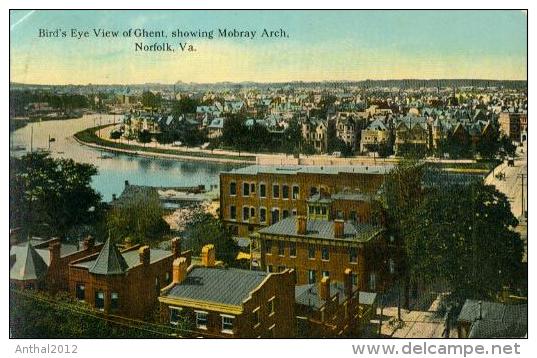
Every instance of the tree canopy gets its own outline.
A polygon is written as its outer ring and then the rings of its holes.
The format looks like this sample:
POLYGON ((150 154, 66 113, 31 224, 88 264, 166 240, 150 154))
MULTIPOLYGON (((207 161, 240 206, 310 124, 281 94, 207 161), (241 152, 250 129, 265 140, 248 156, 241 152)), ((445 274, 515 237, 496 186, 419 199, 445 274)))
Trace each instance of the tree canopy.
POLYGON ((101 214, 101 196, 90 185, 92 176, 98 174, 95 166, 88 164, 76 163, 71 159, 53 159, 46 153, 29 153, 20 158, 10 158, 10 221, 12 227, 22 227, 24 231, 36 235, 57 235, 62 237, 76 225, 92 224, 96 222, 101 214))
POLYGON ((522 268, 521 263, 523 244, 519 235, 511 229, 518 224, 511 211, 507 197, 492 186, 487 186, 477 181, 467 185, 450 185, 434 190, 423 197, 421 203, 406 216, 402 230, 405 240, 405 249, 409 264, 411 276, 430 282, 445 280, 450 287, 452 299, 460 302, 467 298, 482 299, 494 299, 500 290, 520 278, 522 268))

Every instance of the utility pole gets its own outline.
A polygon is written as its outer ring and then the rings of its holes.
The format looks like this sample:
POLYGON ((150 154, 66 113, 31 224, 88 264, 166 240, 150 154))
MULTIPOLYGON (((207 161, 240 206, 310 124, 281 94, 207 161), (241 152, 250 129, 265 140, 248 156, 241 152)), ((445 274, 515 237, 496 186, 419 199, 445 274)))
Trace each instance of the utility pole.
POLYGON ((527 175, 523 173, 522 174, 518 174, 517 177, 521 178, 521 212, 522 218, 525 218, 524 201, 524 177, 527 175))

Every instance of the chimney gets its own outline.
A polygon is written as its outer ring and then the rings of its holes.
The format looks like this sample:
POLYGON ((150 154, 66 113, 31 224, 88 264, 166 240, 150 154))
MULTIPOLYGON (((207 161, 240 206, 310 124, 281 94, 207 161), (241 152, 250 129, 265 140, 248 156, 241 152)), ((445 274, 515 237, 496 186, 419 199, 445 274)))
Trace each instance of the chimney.
POLYGON ((88 235, 83 241, 83 250, 88 250, 94 247, 95 241, 95 239, 90 235, 88 235))
POLYGON ((187 275, 187 261, 185 257, 181 257, 176 259, 173 261, 173 282, 174 284, 178 284, 182 283, 185 279, 187 275))
POLYGON ((129 186, 129 181, 127 180, 124 181, 125 187, 129 186))
POLYGON ((52 262, 58 262, 56 261, 60 259, 61 243, 59 241, 59 239, 56 239, 49 244, 50 264, 54 263, 52 262))
POLYGON ((334 237, 337 238, 343 238, 344 236, 344 220, 339 219, 335 219, 337 220, 334 220, 334 237))
POLYGON ((117 198, 116 194, 112 194, 112 201, 116 201, 117 199, 117 198))
POLYGON ((141 247, 138 249, 140 262, 141 263, 145 266, 145 265, 149 265, 150 261, 150 247, 146 245, 141 247))
POLYGON ((320 282, 320 298, 326 301, 328 301, 330 298, 330 278, 325 276, 325 277, 322 278, 320 282))
POLYGON ((211 267, 215 266, 215 249, 214 245, 210 244, 203 246, 201 254, 202 264, 202 265, 206 267, 211 267))
POLYGON ((297 216, 297 234, 302 235, 306 235, 307 231, 307 219, 305 216, 299 215, 301 216, 297 216))
POLYGON ((180 237, 176 237, 171 240, 171 246, 174 259, 176 259, 180 257, 181 255, 181 239, 180 237))
POLYGON ((352 271, 350 268, 346 268, 344 272, 344 292, 347 299, 349 299, 352 295, 353 290, 352 277, 352 271))

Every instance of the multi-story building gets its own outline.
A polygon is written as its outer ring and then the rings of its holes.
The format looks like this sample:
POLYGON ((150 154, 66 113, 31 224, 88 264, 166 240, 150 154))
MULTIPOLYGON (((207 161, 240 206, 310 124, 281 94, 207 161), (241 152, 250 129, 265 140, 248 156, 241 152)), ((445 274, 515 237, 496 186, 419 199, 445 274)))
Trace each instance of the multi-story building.
POLYGON ((326 121, 321 119, 313 118, 308 118, 302 121, 302 137, 304 138, 305 142, 313 146, 317 152, 322 153, 326 153, 328 144, 327 133, 328 126, 326 121))
POLYGON ((376 315, 377 294, 373 292, 365 292, 359 291, 358 287, 352 284, 352 269, 346 269, 344 273, 344 282, 331 282, 330 277, 324 277, 319 283, 300 285, 295 286, 295 308, 297 324, 297 337, 357 337, 367 328, 370 321, 376 315))
POLYGON ((202 265, 190 265, 184 257, 173 261, 173 282, 162 290, 159 298, 162 323, 180 326, 181 322, 191 322, 190 331, 194 331, 196 336, 207 337, 266 338, 289 338, 295 336, 294 293, 295 277, 292 269, 277 273, 270 273, 232 268, 216 267, 215 250, 213 245, 206 245, 202 250, 202 265))
POLYGON ((517 142, 521 142, 521 133, 525 132, 522 128, 522 123, 525 123, 527 127, 527 114, 519 112, 502 112, 499 116, 498 120, 500 128, 500 132, 504 134, 513 141, 517 142))
POLYGON ((54 293, 60 290, 68 291, 68 275, 70 262, 92 254, 99 251, 103 245, 99 244, 95 245, 95 240, 91 237, 87 237, 83 242, 81 247, 71 244, 63 243, 57 238, 44 241, 35 239, 29 240, 24 243, 13 245, 10 249, 10 285, 23 289, 40 289, 47 290, 54 293))
POLYGON ((135 245, 120 252, 116 246, 108 239, 99 253, 71 262, 69 266, 69 290, 78 300, 86 302, 92 307, 107 314, 114 314, 134 318, 143 319, 152 315, 158 307, 157 302, 161 287, 168 285, 171 281, 171 269, 173 260, 181 256, 189 263, 191 251, 181 252, 181 246, 180 239, 176 238, 171 241, 172 250, 151 249, 147 246, 135 245))
POLYGON ((399 120, 395 128, 395 139, 394 152, 399 153, 405 147, 413 147, 411 148, 425 151, 430 148, 429 132, 429 127, 425 117, 418 117, 408 116, 399 120))
POLYGON ((352 149, 354 152, 357 148, 358 144, 360 141, 360 137, 359 137, 362 126, 365 119, 359 118, 351 113, 349 112, 338 112, 333 120, 335 120, 336 136, 352 149))
POLYGON ((378 150, 379 146, 384 146, 388 145, 390 139, 391 133, 384 122, 379 119, 375 119, 368 125, 366 129, 361 130, 360 152, 370 151, 374 151, 378 150))
POLYGON ((394 273, 395 261, 384 238, 384 228, 376 225, 355 223, 339 219, 333 220, 328 220, 302 216, 285 218, 275 224, 258 231, 261 250, 261 268, 269 272, 276 272, 291 268, 295 270, 298 284, 311 284, 319 282, 323 277, 329 277, 334 282, 345 282, 344 272, 348 267, 353 271, 352 282, 362 290, 367 289, 373 291, 380 289, 384 283, 389 281, 388 273, 394 273))
MULTIPOLYGON (((326 215, 328 219, 340 217, 345 219, 366 222, 371 221, 371 211, 369 207, 382 184, 386 174, 393 168, 389 166, 349 166, 345 167, 329 166, 278 167, 254 165, 247 167, 220 173, 220 215, 223 222, 229 227, 235 235, 246 237, 260 227, 268 226, 290 216, 307 214, 309 201, 320 200, 325 203, 329 200, 331 209, 323 213, 319 207, 319 215, 326 215)), ((312 210, 317 210, 311 204, 312 210)))

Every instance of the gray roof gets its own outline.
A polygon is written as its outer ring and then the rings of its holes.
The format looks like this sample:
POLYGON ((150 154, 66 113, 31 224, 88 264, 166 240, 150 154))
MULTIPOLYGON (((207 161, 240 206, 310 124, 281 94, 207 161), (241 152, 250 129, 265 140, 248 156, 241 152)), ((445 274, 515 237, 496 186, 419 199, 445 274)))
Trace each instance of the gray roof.
POLYGON ((10 251, 10 255, 15 255, 15 262, 10 269, 10 279, 19 280, 36 280, 42 278, 48 270, 48 266, 43 258, 29 242, 27 242, 23 245, 19 246, 13 246, 10 251))
POLYGON ((110 204, 113 206, 119 207, 131 205, 135 202, 143 202, 148 201, 151 199, 159 199, 157 188, 149 186, 142 186, 130 184, 126 185, 121 195, 114 201, 110 204))
MULTIPOLYGON (((127 265, 126 271, 127 270, 139 264, 140 262, 138 250, 131 250, 122 252, 120 254, 127 265)), ((157 249, 151 248, 150 253, 150 263, 153 263, 159 261, 164 258, 169 256, 173 253, 168 250, 157 249)), ((98 259, 89 260, 76 263, 74 266, 91 269, 95 264, 98 259)))
POLYGON ((269 274, 261 271, 254 271, 232 268, 200 267, 194 267, 188 274, 185 280, 181 283, 176 285, 170 290, 166 296, 186 299, 240 306, 245 299, 250 295, 251 291, 258 287, 261 283, 269 274))
POLYGON ((272 166, 253 165, 245 167, 231 170, 230 173, 236 174, 255 175, 262 173, 273 174, 295 175, 299 173, 324 174, 352 173, 371 174, 388 174, 394 167, 394 165, 389 165, 367 166, 363 165, 335 166, 272 166))
MULTIPOLYGON (((295 302, 300 305, 310 306, 319 309, 325 304, 325 300, 322 299, 319 294, 319 284, 309 284, 305 285, 301 285, 295 286, 295 302)), ((339 293, 339 303, 342 303, 346 298, 344 287, 343 283, 335 282, 330 283, 330 293, 332 298, 337 293, 339 293)), ((359 291, 359 303, 363 305, 373 305, 376 300, 377 294, 372 292, 365 292, 359 291)))
POLYGON ((524 337, 527 333, 528 308, 526 304, 507 304, 483 301, 480 309, 479 301, 467 299, 458 317, 458 321, 464 321, 472 323, 469 334, 469 338, 495 338, 524 337), (479 318, 480 314, 481 309, 481 319, 479 318))
POLYGON ((318 220, 312 220, 308 219, 307 224, 307 230, 306 235, 301 235, 297 234, 297 219, 295 216, 291 216, 280 221, 272 225, 259 230, 260 234, 278 235, 285 236, 305 236, 312 238, 335 240, 341 240, 361 242, 369 241, 384 229, 372 225, 346 222, 344 224, 344 238, 336 238, 334 235, 334 221, 318 220))
POLYGON ((119 274, 123 274, 128 268, 128 264, 115 245, 111 241, 109 237, 103 247, 97 258, 89 269, 89 272, 96 274, 109 275, 119 274))

